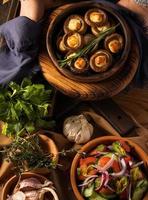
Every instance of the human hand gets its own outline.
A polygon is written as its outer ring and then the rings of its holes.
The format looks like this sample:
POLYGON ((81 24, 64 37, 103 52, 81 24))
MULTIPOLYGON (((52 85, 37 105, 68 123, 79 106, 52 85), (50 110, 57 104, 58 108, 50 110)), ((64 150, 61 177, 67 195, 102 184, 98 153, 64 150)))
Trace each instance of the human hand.
POLYGON ((20 0, 21 4, 20 16, 25 16, 29 18, 34 21, 38 21, 39 20, 43 17, 45 9, 52 7, 52 6, 54 3, 53 4, 53 0, 20 0))

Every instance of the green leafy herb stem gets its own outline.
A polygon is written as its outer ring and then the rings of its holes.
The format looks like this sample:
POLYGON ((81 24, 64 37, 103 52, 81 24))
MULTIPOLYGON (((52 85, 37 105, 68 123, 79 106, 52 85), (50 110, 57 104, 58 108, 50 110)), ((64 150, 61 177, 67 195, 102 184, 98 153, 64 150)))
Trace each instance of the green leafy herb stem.
POLYGON ((49 128, 54 123, 51 121, 46 121, 45 118, 48 117, 48 111, 51 106, 51 101, 52 95, 51 97, 52 90, 50 89, 47 90, 43 84, 33 84, 30 79, 25 78, 20 85, 14 82, 10 83, 7 88, 0 88, 0 120, 4 122, 3 126, 2 127, 2 134, 12 137, 16 137, 22 135, 26 132, 31 133, 40 129, 41 128, 49 128))

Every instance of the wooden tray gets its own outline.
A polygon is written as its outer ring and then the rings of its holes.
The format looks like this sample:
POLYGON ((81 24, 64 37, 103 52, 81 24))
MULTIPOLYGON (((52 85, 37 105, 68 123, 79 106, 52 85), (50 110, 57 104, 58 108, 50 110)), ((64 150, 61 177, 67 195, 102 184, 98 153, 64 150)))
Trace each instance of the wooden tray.
MULTIPOLYGON (((117 74, 111 78, 101 82, 93 83, 82 83, 71 80, 66 77, 60 73, 52 62, 48 55, 47 51, 44 47, 40 53, 39 60, 40 64, 43 74, 47 81, 57 89, 66 95, 83 100, 92 100, 103 99, 114 96, 115 95, 122 91, 132 80, 137 70, 139 63, 139 51, 137 43, 134 39, 132 42, 131 52, 130 50, 129 56, 122 70, 117 74)), ((51 21, 51 19, 53 19, 62 11, 70 5, 66 5, 61 7, 54 11, 47 21, 44 34, 44 40, 43 42, 45 46, 45 33, 51 21)))

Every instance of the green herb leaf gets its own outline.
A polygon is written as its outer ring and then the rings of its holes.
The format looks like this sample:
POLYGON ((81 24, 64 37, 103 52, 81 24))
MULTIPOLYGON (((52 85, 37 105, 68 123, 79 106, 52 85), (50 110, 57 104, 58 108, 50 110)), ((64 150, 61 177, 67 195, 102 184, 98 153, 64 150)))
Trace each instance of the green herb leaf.
POLYGON ((3 134, 11 136, 17 136, 24 133, 25 131, 30 133, 38 129, 43 128, 50 128, 50 125, 53 125, 53 123, 49 121, 46 121, 45 118, 49 119, 48 118, 48 109, 51 105, 51 98, 52 90, 50 89, 45 89, 45 86, 42 84, 33 84, 30 79, 25 78, 20 85, 14 82, 10 83, 7 88, 0 88, 0 120, 4 122, 5 124, 3 128, 3 134))

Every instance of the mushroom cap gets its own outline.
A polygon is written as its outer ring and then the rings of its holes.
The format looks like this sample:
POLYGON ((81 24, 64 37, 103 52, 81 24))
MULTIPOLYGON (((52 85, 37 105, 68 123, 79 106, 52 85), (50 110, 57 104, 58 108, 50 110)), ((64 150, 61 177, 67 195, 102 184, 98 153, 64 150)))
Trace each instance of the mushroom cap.
POLYGON ((106 13, 102 10, 98 8, 93 8, 95 9, 91 9, 87 11, 84 18, 86 23, 90 26, 101 26, 106 24, 108 20, 108 17, 106 13))
POLYGON ((123 36, 117 33, 114 33, 109 36, 107 36, 104 42, 105 49, 106 49, 113 53, 117 53, 121 51, 122 50, 124 45, 124 41, 123 36))
POLYGON ((105 31, 109 28, 111 27, 109 26, 111 26, 109 22, 104 25, 102 26, 92 26, 91 29, 92 33, 96 36, 98 36, 100 32, 105 31))
POLYGON ((77 32, 81 34, 84 34, 85 33, 87 28, 87 24, 85 22, 83 17, 79 15, 70 15, 66 20, 64 24, 64 32, 67 33, 76 31, 77 32))
POLYGON ((72 50, 76 50, 82 47, 84 43, 82 35, 78 34, 80 33, 75 32, 71 32, 69 33, 64 35, 63 39, 64 45, 65 45, 67 49, 72 50))
POLYGON ((104 50, 100 50, 98 51, 94 54, 91 56, 90 61, 90 66, 93 71, 98 72, 103 72, 105 71, 111 66, 112 62, 112 56, 108 51, 104 50))
POLYGON ((57 47, 61 52, 66 53, 67 51, 67 49, 63 41, 63 37, 61 35, 57 40, 57 47))
POLYGON ((77 58, 71 65, 70 68, 72 72, 79 74, 83 73, 87 71, 88 71, 89 67, 89 63, 86 57, 81 57, 77 58))

